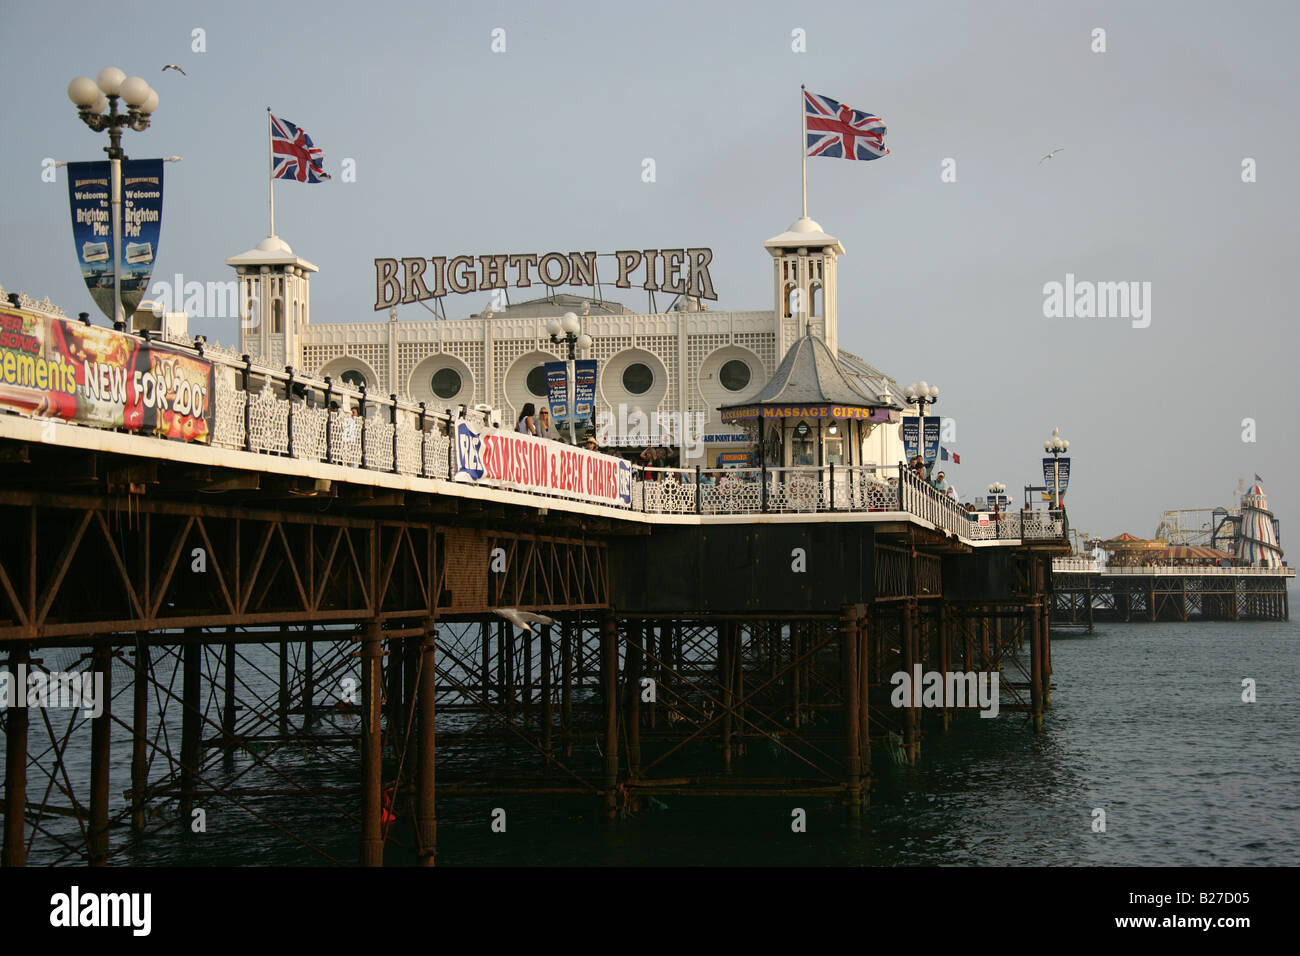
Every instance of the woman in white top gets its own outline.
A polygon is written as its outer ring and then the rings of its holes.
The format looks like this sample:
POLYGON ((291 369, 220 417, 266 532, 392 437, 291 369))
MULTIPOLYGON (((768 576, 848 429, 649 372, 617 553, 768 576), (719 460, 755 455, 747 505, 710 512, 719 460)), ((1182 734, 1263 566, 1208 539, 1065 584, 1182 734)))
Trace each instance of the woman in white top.
POLYGON ((534 420, 535 410, 534 404, 530 402, 524 405, 516 425, 516 431, 520 433, 536 435, 537 431, 534 420))

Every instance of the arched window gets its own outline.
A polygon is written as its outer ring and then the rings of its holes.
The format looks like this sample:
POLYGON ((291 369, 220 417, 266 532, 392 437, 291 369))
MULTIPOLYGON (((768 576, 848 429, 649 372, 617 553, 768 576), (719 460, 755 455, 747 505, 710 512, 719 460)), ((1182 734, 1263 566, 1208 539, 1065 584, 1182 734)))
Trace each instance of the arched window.
POLYGON ((340 376, 342 382, 354 388, 358 389, 367 384, 365 376, 357 370, 349 369, 340 376))
POLYGON ((822 283, 816 282, 811 285, 811 299, 809 316, 813 317, 824 317, 824 296, 822 283))
POLYGON ((784 317, 793 317, 800 311, 799 306, 799 296, 797 288, 794 283, 786 283, 783 295, 783 311, 784 317))
POLYGON ((272 303, 272 313, 271 332, 274 334, 282 333, 283 329, 284 315, 284 304, 282 298, 276 297, 272 303))

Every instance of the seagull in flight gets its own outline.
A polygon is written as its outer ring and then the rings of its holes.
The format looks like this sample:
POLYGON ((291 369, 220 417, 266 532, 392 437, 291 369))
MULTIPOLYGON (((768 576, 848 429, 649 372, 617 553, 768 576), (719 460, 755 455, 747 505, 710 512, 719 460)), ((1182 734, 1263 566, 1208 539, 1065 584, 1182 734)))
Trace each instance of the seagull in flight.
POLYGON ((168 64, 161 68, 163 72, 164 72, 170 69, 175 70, 183 75, 187 75, 183 69, 179 66, 174 64, 168 64))
POLYGON ((1043 162, 1054 157, 1055 154, 1063 150, 1066 147, 1057 147, 1042 157, 1039 161, 1039 166, 1043 162))
POLYGON ((532 631, 532 624, 552 625, 556 623, 552 618, 533 612, 523 611, 513 608, 494 608, 492 612, 512 623, 518 630, 532 631))

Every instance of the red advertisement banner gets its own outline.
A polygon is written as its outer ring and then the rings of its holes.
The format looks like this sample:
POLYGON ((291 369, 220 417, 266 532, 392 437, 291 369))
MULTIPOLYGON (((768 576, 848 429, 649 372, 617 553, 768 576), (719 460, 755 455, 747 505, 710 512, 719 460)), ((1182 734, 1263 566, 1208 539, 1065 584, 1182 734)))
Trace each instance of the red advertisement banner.
POLYGON ((53 418, 150 434, 185 441, 210 442, 212 429, 214 373, 210 362, 144 341, 132 335, 53 316, 0 310, 0 409, 15 410, 31 416, 53 418))

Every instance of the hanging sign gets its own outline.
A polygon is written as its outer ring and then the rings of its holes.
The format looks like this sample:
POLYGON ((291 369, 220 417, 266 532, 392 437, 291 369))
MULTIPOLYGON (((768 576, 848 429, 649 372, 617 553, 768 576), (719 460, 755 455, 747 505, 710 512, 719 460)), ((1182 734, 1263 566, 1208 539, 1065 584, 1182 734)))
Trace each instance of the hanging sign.
MULTIPOLYGON (((125 314, 129 316, 136 310, 148 286, 159 244, 163 190, 163 160, 124 160, 121 164, 122 223, 120 265, 120 296, 125 314)), ((95 303, 110 320, 114 318, 112 295, 113 288, 111 182, 111 163, 106 161, 68 163, 68 184, 74 243, 83 278, 95 303)))

